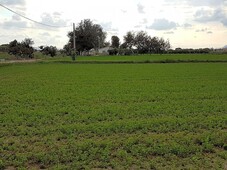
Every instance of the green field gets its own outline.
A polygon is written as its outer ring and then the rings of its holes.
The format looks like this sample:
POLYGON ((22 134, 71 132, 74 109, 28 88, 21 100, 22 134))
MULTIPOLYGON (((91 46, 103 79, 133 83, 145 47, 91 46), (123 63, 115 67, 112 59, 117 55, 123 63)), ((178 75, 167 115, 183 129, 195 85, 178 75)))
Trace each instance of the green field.
POLYGON ((227 61, 227 55, 225 54, 219 54, 221 55, 213 54, 186 54, 188 55, 182 54, 155 54, 147 55, 148 54, 144 55, 126 56, 92 56, 88 57, 80 56, 76 59, 79 61, 121 61, 163 61, 227 61))
MULTIPOLYGON (((147 55, 142 55, 122 56, 77 56, 76 61, 77 62, 99 62, 110 63, 108 62, 114 63, 121 62, 119 63, 126 62, 135 62, 133 63, 139 62, 143 63, 156 62, 164 63, 173 62, 210 62, 227 62, 227 54, 161 54, 149 54, 151 55, 145 54, 147 55)), ((44 59, 47 61, 65 61, 67 62, 72 61, 71 57, 65 57, 60 56, 52 58, 49 57, 44 59)))
POLYGON ((20 64, 0 65, 0 169, 10 168, 25 169, 137 169, 223 169, 227 167, 227 63, 189 63, 167 64, 73 64, 51 63, 37 63, 33 64, 20 64))
MULTIPOLYGON (((124 63, 122 62, 131 63, 147 63, 151 62, 158 63, 172 63, 177 62, 175 63, 182 62, 227 62, 227 54, 144 54, 146 55, 141 55, 121 56, 77 56, 76 58, 76 62, 92 62, 113 63, 119 63, 117 62, 124 63)), ((64 56, 60 54, 54 57, 46 56, 39 52, 35 52, 33 57, 36 59, 40 59, 45 62, 71 62, 72 60, 70 56, 64 56)), ((0 59, 13 60, 17 59, 16 58, 16 57, 3 52, 0 52, 0 59)))

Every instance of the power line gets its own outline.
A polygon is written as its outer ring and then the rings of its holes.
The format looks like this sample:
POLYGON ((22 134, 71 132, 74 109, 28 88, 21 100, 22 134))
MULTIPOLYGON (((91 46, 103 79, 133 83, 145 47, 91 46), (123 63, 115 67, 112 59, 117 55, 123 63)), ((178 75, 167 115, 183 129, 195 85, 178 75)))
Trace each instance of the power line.
POLYGON ((17 15, 24 18, 37 24, 38 24, 49 27, 59 28, 68 27, 72 27, 70 26, 56 26, 43 23, 36 21, 25 16, 20 14, 9 8, 1 4, 0 5, 0 6, 4 8, 17 15))

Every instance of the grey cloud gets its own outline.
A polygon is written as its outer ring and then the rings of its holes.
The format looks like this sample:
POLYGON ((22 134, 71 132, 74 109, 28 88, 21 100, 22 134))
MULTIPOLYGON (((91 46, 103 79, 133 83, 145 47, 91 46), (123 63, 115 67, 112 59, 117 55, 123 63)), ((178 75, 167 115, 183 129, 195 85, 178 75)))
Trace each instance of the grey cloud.
POLYGON ((21 19, 21 17, 17 15, 13 15, 12 18, 12 20, 20 21, 21 19))
POLYGON ((144 10, 144 6, 139 3, 138 5, 137 3, 137 9, 140 14, 144 14, 145 13, 144 10))
POLYGON ((206 28, 202 28, 204 29, 198 29, 194 32, 205 32, 209 29, 206 28))
POLYGON ((174 34, 174 32, 172 31, 168 31, 170 32, 164 32, 164 34, 174 34))
POLYGON ((61 14, 56 12, 52 13, 54 14, 47 13, 43 13, 41 17, 41 22, 45 24, 56 26, 66 26, 67 24, 67 20, 65 20, 61 18, 61 14))
POLYGON ((197 11, 196 12, 194 16, 195 17, 195 21, 200 22, 206 23, 207 22, 220 22, 225 26, 227 26, 227 16, 223 10, 222 9, 210 10, 206 10, 202 9, 197 11))
POLYGON ((185 28, 191 28, 193 26, 191 24, 187 23, 186 23, 182 26, 185 28))
POLYGON ((27 22, 23 21, 16 21, 10 20, 12 21, 6 21, 2 23, 1 22, 2 27, 6 29, 19 28, 26 28, 27 26, 27 22))
POLYGON ((7 20, 6 20, 3 22, 1 24, 4 29, 8 29, 19 28, 27 28, 27 22, 20 19, 22 18, 17 15, 13 15, 11 19, 7 20))
POLYGON ((112 28, 112 22, 105 22, 100 24, 103 28, 105 31, 118 31, 118 29, 114 28, 112 28))
POLYGON ((227 49, 227 45, 226 44, 223 48, 223 49, 227 49))
POLYGON ((144 25, 148 23, 148 20, 145 18, 143 18, 139 23, 138 25, 134 26, 134 28, 140 28, 144 26, 144 25))
POLYGON ((134 26, 134 28, 141 28, 143 26, 139 25, 135 25, 137 26, 134 26))
POLYGON ((60 17, 61 15, 62 14, 58 12, 54 12, 53 15, 53 16, 60 17))
POLYGON ((212 34, 213 32, 209 30, 207 29, 209 28, 205 28, 201 29, 198 29, 194 31, 198 33, 203 33, 212 34))
POLYGON ((123 10, 122 8, 121 12, 123 13, 127 13, 127 10, 123 10))
POLYGON ((143 24, 147 24, 148 22, 149 21, 145 18, 139 23, 143 24))
POLYGON ((43 37, 44 36, 49 37, 51 35, 47 32, 42 33, 38 34, 43 37))
POLYGON ((224 17, 220 20, 221 22, 224 26, 227 26, 227 17, 226 16, 224 17))
POLYGON ((17 5, 22 5, 22 6, 26 4, 25 0, 2 0, 1 3, 1 4, 10 6, 17 5))
POLYGON ((147 27, 148 29, 161 30, 168 30, 175 29, 178 25, 177 23, 170 21, 169 21, 165 19, 156 19, 153 23, 152 25, 147 27))
POLYGON ((187 1, 190 5, 197 6, 210 6, 208 7, 213 6, 219 6, 223 5, 225 0, 187 0, 187 1))
POLYGON ((165 0, 167 3, 167 5, 173 4, 177 5, 175 4, 186 4, 192 6, 201 6, 216 7, 220 6, 225 5, 226 1, 227 0, 165 0))

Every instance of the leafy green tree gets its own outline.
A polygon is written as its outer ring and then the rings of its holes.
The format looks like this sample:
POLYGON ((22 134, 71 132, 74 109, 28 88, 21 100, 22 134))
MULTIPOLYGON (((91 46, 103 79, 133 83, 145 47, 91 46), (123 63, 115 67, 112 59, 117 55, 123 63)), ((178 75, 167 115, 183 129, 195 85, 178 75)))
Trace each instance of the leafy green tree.
POLYGON ((27 48, 30 48, 34 43, 34 41, 33 40, 29 38, 25 38, 21 43, 22 45, 23 46, 27 48))
POLYGON ((32 46, 35 43, 32 40, 32 39, 27 38, 22 41, 23 42, 17 42, 19 41, 15 40, 9 43, 9 48, 8 53, 12 55, 15 55, 18 59, 19 57, 24 58, 33 58, 33 54, 34 50, 32 46))
POLYGON ((146 53, 150 52, 150 42, 151 38, 146 32, 142 31, 138 32, 135 36, 134 41, 134 45, 136 48, 139 54, 140 53, 146 53))
MULTIPOLYGON (((105 41, 106 37, 106 34, 101 26, 97 24, 95 24, 89 19, 84 19, 86 20, 82 20, 75 29, 76 41, 76 50, 80 53, 84 51, 88 51, 93 48, 97 49, 104 46, 105 41)), ((69 40, 68 44, 63 48, 69 52, 70 52, 73 47, 73 32, 69 32, 68 34, 69 40)))
POLYGON ((132 49, 133 44, 134 46, 135 33, 131 31, 130 31, 128 32, 127 32, 125 36, 122 38, 124 39, 124 43, 122 45, 123 49, 125 47, 131 49, 132 49))
POLYGON ((119 48, 120 44, 120 38, 119 40, 118 36, 112 36, 111 39, 111 46, 114 48, 119 48))
MULTIPOLYGON (((142 31, 136 33, 132 32, 127 32, 127 33, 124 37, 124 42, 121 46, 121 49, 131 50, 133 54, 135 51, 141 54, 148 53, 163 53, 167 52, 170 48, 170 44, 168 39, 166 42, 163 38, 153 37, 149 36, 146 32, 142 31), (134 50, 132 49, 133 47, 134 49, 134 50)), ((126 50, 123 50, 123 51, 124 52, 126 50)))
POLYGON ((9 49, 8 53, 12 55, 14 55, 18 57, 20 52, 20 43, 16 40, 12 41, 9 43, 9 49))
POLYGON ((53 57, 57 55, 57 48, 54 46, 44 46, 46 47, 43 46, 38 47, 40 48, 42 53, 45 55, 51 55, 49 56, 53 57))

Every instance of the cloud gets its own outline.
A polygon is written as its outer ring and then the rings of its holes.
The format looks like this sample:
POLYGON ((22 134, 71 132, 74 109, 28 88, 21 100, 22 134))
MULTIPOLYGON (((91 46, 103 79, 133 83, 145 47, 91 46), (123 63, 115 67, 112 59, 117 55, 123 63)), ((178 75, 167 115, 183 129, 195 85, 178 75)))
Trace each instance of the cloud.
POLYGON ((175 29, 178 25, 177 23, 170 21, 169 21, 165 19, 155 19, 152 25, 147 27, 148 29, 161 30, 168 30, 175 29))
POLYGON ((198 29, 194 32, 205 32, 209 29, 206 28, 202 28, 204 29, 198 29))
POLYGON ((137 3, 137 9, 140 14, 144 14, 145 13, 144 10, 144 6, 139 3, 138 5, 137 3))
POLYGON ((191 28, 193 26, 191 24, 187 23, 183 24, 183 27, 186 28, 191 28))
POLYGON ((137 29, 142 27, 142 25, 137 25, 133 27, 137 29))
POLYGON ((164 32, 164 34, 174 34, 174 32, 172 31, 168 31, 170 32, 164 32))
POLYGON ((112 28, 112 22, 105 22, 100 24, 103 28, 104 30, 110 32, 110 31, 113 32, 114 31, 115 32, 119 30, 115 28, 112 28))
POLYGON ((194 16, 195 17, 195 21, 204 23, 211 22, 220 22, 225 26, 227 26, 227 16, 223 10, 222 9, 208 10, 201 9, 197 11, 196 12, 194 16))
POLYGON ((41 21, 42 23, 50 25, 55 26, 63 27, 67 25, 67 20, 65 20, 61 18, 61 14, 57 12, 52 13, 54 14, 47 13, 43 13, 41 16, 41 21))
POLYGON ((20 5, 24 6, 26 3, 26 1, 24 0, 2 0, 1 3, 1 4, 9 6, 20 5))
POLYGON ((21 19, 21 17, 17 15, 13 15, 12 18, 12 20, 15 20, 20 21, 21 19))
POLYGON ((121 9, 121 12, 125 14, 126 12, 127 14, 127 10, 125 10, 121 9))
POLYGON ((48 37, 52 36, 47 32, 43 32, 43 33, 38 34, 43 37, 43 36, 48 37))
POLYGON ((145 18, 139 23, 142 24, 147 24, 148 22, 149 21, 145 18))
POLYGON ((209 30, 207 29, 209 28, 201 28, 203 29, 198 29, 194 31, 198 33, 203 33, 212 34, 213 32, 209 30))
POLYGON ((165 2, 171 5, 173 4, 177 5, 175 4, 186 4, 191 6, 195 6, 200 7, 198 6, 215 7, 219 7, 223 5, 224 5, 224 4, 226 0, 165 0, 165 2))
POLYGON ((11 21, 6 21, 1 24, 3 28, 7 29, 18 28, 26 28, 27 26, 27 22, 23 21, 17 21, 9 20, 11 21))
POLYGON ((4 29, 20 28, 27 28, 27 23, 26 21, 22 21, 21 19, 22 18, 17 15, 14 15, 10 18, 12 19, 6 20, 3 22, 1 24, 4 29))
POLYGON ((224 0, 186 0, 190 5, 197 6, 209 6, 207 7, 214 6, 220 6, 224 4, 224 0))

